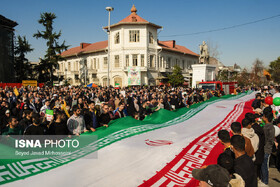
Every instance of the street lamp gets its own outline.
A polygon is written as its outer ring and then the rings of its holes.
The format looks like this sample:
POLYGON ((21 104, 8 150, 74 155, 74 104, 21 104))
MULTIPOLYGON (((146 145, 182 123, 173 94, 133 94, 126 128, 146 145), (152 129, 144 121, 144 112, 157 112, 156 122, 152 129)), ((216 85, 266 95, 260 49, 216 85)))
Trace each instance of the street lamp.
POLYGON ((106 9, 109 13, 108 20, 108 33, 107 31, 108 35, 108 53, 107 66, 108 70, 107 71, 107 86, 109 87, 110 80, 109 79, 109 72, 110 56, 110 14, 112 10, 113 12, 114 8, 112 7, 106 7, 106 9))

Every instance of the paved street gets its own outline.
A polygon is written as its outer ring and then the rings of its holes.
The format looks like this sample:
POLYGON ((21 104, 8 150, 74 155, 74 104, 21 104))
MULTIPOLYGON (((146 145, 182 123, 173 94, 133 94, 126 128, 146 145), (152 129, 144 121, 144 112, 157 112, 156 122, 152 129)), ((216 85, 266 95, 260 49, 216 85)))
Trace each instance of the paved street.
POLYGON ((279 187, 280 185, 280 174, 276 168, 270 168, 269 173, 270 171, 269 176, 270 174, 269 185, 271 187, 279 187))

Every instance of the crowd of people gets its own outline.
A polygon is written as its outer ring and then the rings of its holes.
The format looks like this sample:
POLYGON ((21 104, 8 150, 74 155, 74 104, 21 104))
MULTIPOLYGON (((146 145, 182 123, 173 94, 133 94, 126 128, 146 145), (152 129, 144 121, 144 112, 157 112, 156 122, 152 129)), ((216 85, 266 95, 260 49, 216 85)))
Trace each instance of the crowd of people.
MULTIPOLYGON (((43 135, 47 134, 52 135, 79 135, 87 131, 96 131, 98 127, 105 126, 107 127, 111 120, 131 116, 138 120, 142 120, 147 116, 161 109, 174 110, 184 107, 188 107, 193 104, 205 101, 214 96, 218 97, 224 94, 218 90, 213 91, 209 90, 195 89, 179 87, 174 88, 168 87, 149 87, 139 86, 116 89, 112 87, 102 87, 94 88, 66 86, 54 87, 46 87, 41 88, 37 87, 22 87, 15 91, 14 88, 8 87, 4 88, 0 88, 0 133, 4 135, 43 135), (53 117, 46 117, 49 110, 53 111, 53 117)), ((238 93, 243 90, 237 89, 238 93)))
MULTIPOLYGON (((202 102, 207 100, 214 96, 219 97, 225 94, 218 90, 210 91, 212 90, 195 89, 180 87, 135 87, 130 87, 119 89, 102 87, 94 88, 65 86, 55 87, 46 87, 41 88, 37 87, 23 87, 18 89, 18 93, 14 91, 14 88, 0 88, 0 134, 9 136, 18 135, 79 135, 88 131, 98 131, 98 128, 103 126, 107 127, 110 125, 110 121, 130 116, 138 120, 142 120, 147 116, 161 109, 174 110, 184 107, 188 107, 193 104, 202 102), (48 116, 48 111, 52 111, 53 115, 48 116)), ((279 106, 268 105, 265 101, 266 97, 270 96, 274 98, 280 97, 280 87, 265 87, 257 91, 256 97, 252 104, 253 113, 247 113, 241 122, 233 122, 231 125, 231 131, 221 130, 217 133, 220 141, 224 146, 224 152, 218 157, 217 164, 203 167, 192 171, 193 177, 200 180, 200 186, 232 186, 245 187, 267 186, 269 177, 269 163, 273 163, 280 171, 280 152, 279 146, 280 138, 279 134, 280 118, 279 106)), ((235 92, 245 92, 248 88, 237 88, 235 92)))
POLYGON ((218 132, 218 137, 220 141, 224 146, 224 152, 220 154, 215 165, 204 166, 201 168, 192 170, 192 174, 194 178, 200 181, 200 186, 213 186, 226 187, 230 186, 235 187, 247 187, 268 186, 269 178, 269 169, 270 165, 276 167, 280 172, 280 149, 279 145, 280 139, 280 119, 279 106, 270 105, 265 102, 265 97, 271 97, 275 98, 280 97, 280 87, 266 86, 256 92, 256 97, 252 104, 253 113, 246 113, 244 119, 240 122, 232 122, 230 132, 223 129, 218 132))

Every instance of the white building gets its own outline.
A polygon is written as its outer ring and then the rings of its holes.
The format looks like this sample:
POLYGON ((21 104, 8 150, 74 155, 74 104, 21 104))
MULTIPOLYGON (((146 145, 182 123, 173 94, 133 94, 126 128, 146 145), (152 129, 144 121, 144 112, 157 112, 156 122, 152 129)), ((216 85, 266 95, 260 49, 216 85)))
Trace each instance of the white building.
MULTIPOLYGON (((187 82, 191 76, 191 64, 197 64, 199 55, 182 46, 176 44, 175 40, 167 41, 158 41, 158 29, 163 28, 160 26, 149 22, 137 15, 135 6, 133 5, 130 15, 116 24, 111 25, 110 44, 110 67, 109 74, 110 85, 116 85, 117 82, 120 86, 128 86, 128 67, 138 67, 140 73, 141 85, 155 85, 166 79, 168 74, 172 72, 172 66, 177 65, 183 69, 183 75, 186 79, 187 82)), ((94 83, 103 86, 107 86, 108 50, 108 40, 95 43, 81 43, 80 46, 69 49, 61 54, 67 60, 59 62, 59 69, 57 70, 55 75, 62 77, 70 82, 70 84, 77 85, 81 85, 80 78, 81 72, 80 68, 84 62, 87 64, 87 83, 94 83)))

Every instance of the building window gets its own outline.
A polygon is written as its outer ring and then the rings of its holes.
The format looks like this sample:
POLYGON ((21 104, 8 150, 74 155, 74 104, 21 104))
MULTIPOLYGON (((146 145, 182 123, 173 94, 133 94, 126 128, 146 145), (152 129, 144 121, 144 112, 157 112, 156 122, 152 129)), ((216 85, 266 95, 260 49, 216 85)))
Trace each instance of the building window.
POLYGON ((79 75, 77 74, 75 74, 75 80, 79 80, 79 75))
POLYGON ((93 79, 98 77, 97 76, 96 74, 92 74, 92 76, 93 79))
POLYGON ((129 55, 126 55, 126 67, 130 66, 129 65, 129 55))
POLYGON ((155 67, 155 60, 154 55, 150 55, 150 67, 155 67))
POLYGON ((99 69, 100 68, 99 59, 98 57, 97 62, 97 69, 99 69))
POLYGON ((93 59, 90 59, 90 63, 88 67, 90 67, 87 69, 93 69, 93 59))
POLYGON ((182 67, 183 71, 185 67, 185 62, 186 61, 182 60, 182 67))
POLYGON ((86 68, 87 71, 88 67, 87 64, 88 66, 87 61, 86 59, 85 59, 82 65, 82 71, 84 72, 86 68))
POLYGON ((78 71, 78 61, 75 61, 74 64, 74 71, 78 71))
POLYGON ((191 61, 189 59, 187 62, 187 69, 191 69, 191 61))
POLYGON ((96 58, 94 58, 93 63, 93 68, 96 69, 97 68, 96 64, 97 66, 96 62, 96 58))
POLYGON ((108 61, 107 57, 104 57, 103 60, 104 61, 103 64, 103 68, 107 68, 108 66, 108 61))
POLYGON ((119 55, 115 55, 115 67, 119 67, 119 55))
POLYGON ((179 60, 177 58, 175 61, 175 65, 179 67, 180 67, 179 60))
POLYGON ((163 57, 160 57, 160 68, 163 68, 163 57))
POLYGON ((166 64, 166 68, 169 69, 170 68, 171 58, 169 57, 168 56, 166 64))
POLYGON ((144 67, 144 54, 142 54, 141 57, 141 66, 144 67))
POLYGON ((119 44, 120 42, 120 36, 118 31, 115 35, 114 39, 115 43, 115 44, 119 44))
POLYGON ((171 67, 173 68, 175 64, 175 59, 172 59, 171 62, 171 67))
POLYGON ((137 30, 130 30, 129 32, 130 40, 128 41, 133 42, 139 42, 140 40, 139 32, 141 31, 137 30))
POLYGON ((68 71, 71 71, 71 65, 69 61, 68 64, 68 71))
POLYGON ((137 62, 138 55, 134 54, 133 57, 133 66, 137 66, 138 63, 137 62))
POLYGON ((149 43, 152 44, 154 43, 154 38, 152 33, 150 31, 149 34, 149 43))

